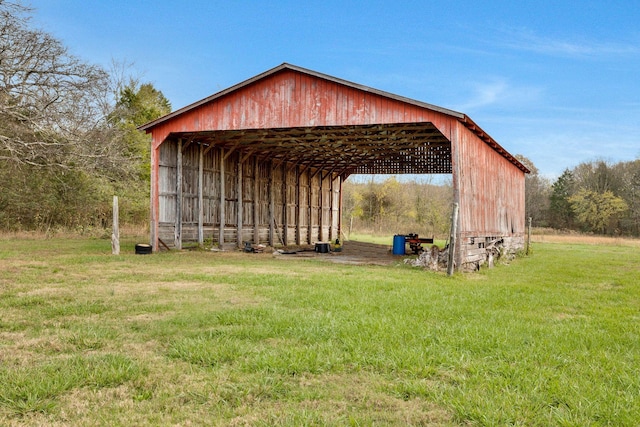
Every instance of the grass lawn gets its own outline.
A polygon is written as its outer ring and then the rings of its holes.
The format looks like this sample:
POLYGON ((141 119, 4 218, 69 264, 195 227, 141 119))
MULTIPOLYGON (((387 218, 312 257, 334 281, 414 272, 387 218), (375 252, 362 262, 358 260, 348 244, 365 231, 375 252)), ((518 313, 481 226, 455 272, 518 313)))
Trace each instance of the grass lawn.
POLYGON ((2 239, 0 249, 0 425, 214 425, 298 426, 302 425, 541 426, 636 426, 640 417, 640 253, 636 247, 558 243, 534 243, 533 255, 490 270, 450 277, 405 266, 351 266, 306 259, 275 259, 269 254, 220 253, 191 251, 134 256, 133 241, 123 243, 121 256, 111 256, 109 240, 80 239, 48 240, 2 239))

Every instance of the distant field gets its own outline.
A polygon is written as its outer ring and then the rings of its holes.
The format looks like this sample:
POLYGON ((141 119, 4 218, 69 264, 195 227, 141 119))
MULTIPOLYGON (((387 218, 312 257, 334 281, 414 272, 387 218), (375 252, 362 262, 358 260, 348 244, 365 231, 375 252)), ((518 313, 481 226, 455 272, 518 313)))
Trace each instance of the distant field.
POLYGON ((574 243, 596 245, 608 245, 625 246, 640 247, 640 239, 616 237, 575 234, 565 234, 542 233, 532 235, 531 242, 544 243, 574 243))
POLYGON ((542 426, 636 426, 640 417, 640 282, 640 251, 634 245, 552 242, 546 243, 534 243, 532 256, 474 274, 455 274, 452 278, 399 264, 390 267, 339 265, 311 259, 275 259, 269 254, 219 253, 196 251, 133 255, 134 240, 124 241, 121 256, 111 256, 109 240, 0 238, 0 425, 59 425, 160 426, 168 425, 261 426, 338 425, 492 426, 503 425, 542 426))

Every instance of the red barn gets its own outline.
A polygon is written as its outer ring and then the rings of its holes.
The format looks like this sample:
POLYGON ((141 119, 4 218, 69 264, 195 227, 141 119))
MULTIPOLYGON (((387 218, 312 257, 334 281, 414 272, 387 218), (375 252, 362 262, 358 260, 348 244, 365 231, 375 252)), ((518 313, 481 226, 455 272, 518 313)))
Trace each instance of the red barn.
POLYGON ((140 127, 152 135, 151 168, 151 244, 156 251, 160 242, 180 248, 185 241, 203 242, 205 235, 217 244, 250 242, 289 245, 332 240, 339 237, 341 222, 341 184, 352 174, 452 174, 454 201, 459 207, 457 230, 456 265, 476 262, 484 256, 483 249, 487 242, 501 238, 509 251, 523 248, 525 227, 524 185, 527 168, 486 133, 465 114, 395 95, 285 63, 279 66, 140 127))

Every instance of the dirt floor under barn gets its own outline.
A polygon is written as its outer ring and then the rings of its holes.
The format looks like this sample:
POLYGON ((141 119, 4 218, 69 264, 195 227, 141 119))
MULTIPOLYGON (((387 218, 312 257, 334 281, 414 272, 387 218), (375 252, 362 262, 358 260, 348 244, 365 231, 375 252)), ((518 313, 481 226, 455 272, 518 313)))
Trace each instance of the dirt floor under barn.
POLYGON ((388 265, 402 262, 404 257, 392 254, 391 245, 385 245, 354 241, 347 241, 343 243, 342 251, 338 252, 320 253, 316 253, 313 246, 297 248, 296 253, 276 255, 278 257, 283 259, 292 258, 310 258, 345 264, 362 265, 388 265))

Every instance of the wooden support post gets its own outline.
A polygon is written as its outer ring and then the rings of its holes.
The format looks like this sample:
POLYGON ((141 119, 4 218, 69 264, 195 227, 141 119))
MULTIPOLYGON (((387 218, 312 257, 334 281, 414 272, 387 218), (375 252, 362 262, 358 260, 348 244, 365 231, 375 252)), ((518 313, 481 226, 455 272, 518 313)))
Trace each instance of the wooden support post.
POLYGON ((312 231, 313 225, 312 227, 313 209, 313 190, 311 169, 307 168, 306 172, 307 172, 308 185, 307 198, 307 202, 308 206, 307 210, 308 214, 307 219, 307 243, 310 244, 312 243, 312 231))
POLYGON ((447 275, 452 277, 454 270, 454 264, 457 235, 458 211, 459 207, 458 203, 453 203, 453 210, 451 228, 451 232, 449 242, 449 248, 447 270, 447 275))
POLYGON ((243 245, 242 239, 243 231, 243 165, 240 156, 238 156, 237 171, 237 186, 236 190, 237 200, 237 218, 236 222, 237 236, 237 247, 242 249, 243 245))
MULTIPOLYGON (((338 236, 339 238, 342 231, 342 210, 343 206, 342 197, 342 188, 343 180, 341 175, 339 178, 339 196, 338 217, 338 236)), ((350 229, 349 232, 351 231, 350 229)))
POLYGON ((334 181, 333 177, 330 173, 328 176, 329 182, 329 228, 329 240, 334 241, 336 236, 335 235, 335 231, 333 226, 334 220, 334 181))
POLYGON ((288 244, 288 223, 289 219, 288 210, 288 172, 286 167, 286 163, 282 163, 282 197, 283 203, 282 207, 283 211, 283 222, 282 227, 283 241, 283 245, 286 247, 288 244))
POLYGON ((319 227, 319 231, 318 236, 320 241, 323 242, 325 241, 324 237, 323 216, 324 202, 323 204, 324 199, 323 188, 323 177, 321 172, 319 178, 319 213, 318 217, 319 227))
POLYGON ((275 221, 275 203, 274 199, 275 195, 274 193, 273 172, 273 162, 269 162, 268 182, 269 200, 269 233, 268 238, 269 246, 274 247, 275 221))
POLYGON ((119 212, 118 197, 113 195, 113 220, 112 243, 112 255, 120 255, 119 227, 119 212))
POLYGON ((253 206, 254 228, 254 236, 253 241, 256 245, 260 243, 260 237, 259 233, 260 229, 260 204, 261 198, 259 194, 260 189, 259 170, 259 165, 257 159, 254 162, 254 187, 253 206))
POLYGON ((175 223, 174 245, 177 250, 182 249, 182 184, 183 176, 182 153, 182 147, 183 143, 181 138, 178 142, 176 166, 177 167, 176 176, 176 200, 175 223))
POLYGON ((158 247, 159 236, 158 238, 159 203, 158 184, 160 179, 159 174, 159 148, 152 143, 151 146, 151 169, 150 192, 150 215, 151 219, 150 230, 150 242, 153 252, 157 252, 159 248, 158 247))
POLYGON ((200 143, 199 150, 198 177, 198 245, 203 247, 204 241, 204 199, 203 195, 204 175, 203 167, 204 159, 204 147, 202 143, 200 143))
POLYGON ((224 149, 220 147, 220 163, 219 167, 220 171, 220 196, 219 215, 220 219, 219 224, 219 231, 218 242, 221 249, 224 242, 224 234, 226 223, 226 216, 225 207, 226 203, 225 184, 226 177, 225 176, 225 162, 224 149))
POLYGON ((530 216, 528 219, 527 235, 526 250, 526 255, 529 255, 530 251, 531 233, 532 218, 530 216))
POLYGON ((300 225, 301 215, 301 195, 300 176, 300 172, 297 166, 295 171, 296 175, 296 215, 295 219, 296 231, 296 245, 301 245, 301 229, 300 225))

